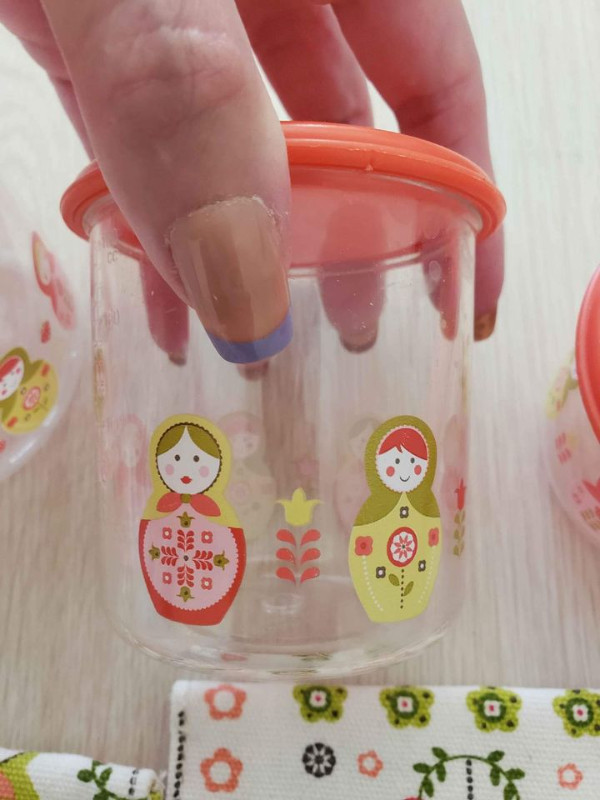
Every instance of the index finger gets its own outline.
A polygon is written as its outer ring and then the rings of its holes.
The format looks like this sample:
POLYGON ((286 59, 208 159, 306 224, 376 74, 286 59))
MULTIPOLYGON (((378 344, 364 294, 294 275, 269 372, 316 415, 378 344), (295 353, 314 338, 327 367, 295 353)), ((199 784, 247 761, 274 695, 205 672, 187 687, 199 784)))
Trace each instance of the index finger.
MULTIPOLYGON (((457 151, 476 162, 491 175, 493 171, 488 141, 486 101, 479 59, 467 18, 460 0, 411 0, 407 3, 390 0, 336 0, 333 6, 344 34, 365 72, 394 112, 402 131, 407 134, 423 138, 457 151)), ((482 339, 491 333, 503 276, 503 243, 501 234, 497 234, 478 248, 475 309, 476 327, 482 339), (484 317, 488 321, 487 330, 481 325, 484 317)))

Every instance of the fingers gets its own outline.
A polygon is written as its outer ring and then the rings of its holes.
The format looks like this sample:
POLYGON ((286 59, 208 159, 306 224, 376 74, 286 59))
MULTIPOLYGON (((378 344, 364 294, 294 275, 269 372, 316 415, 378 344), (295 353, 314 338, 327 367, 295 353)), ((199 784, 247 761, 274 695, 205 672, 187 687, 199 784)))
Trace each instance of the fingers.
POLYGON ((285 145, 281 129, 253 59, 252 52, 233 0, 181 0, 178 4, 156 0, 88 0, 83 4, 66 0, 45 0, 44 6, 68 67, 91 142, 111 192, 150 258, 167 283, 196 310, 217 350, 228 360, 245 363, 269 356, 286 346, 291 336, 286 272, 289 183, 285 145))
POLYGON ((332 9, 309 4, 299 5, 283 0, 236 0, 254 50, 281 101, 293 119, 372 125, 372 114, 365 76, 343 35, 332 9))
MULTIPOLYGON (((341 342, 348 351, 359 353, 370 349, 377 339, 379 322, 385 299, 385 277, 380 266, 375 262, 353 259, 347 264, 324 266, 319 277, 319 288, 326 316, 339 333, 341 342)), ((380 207, 363 202, 341 206, 328 220, 326 238, 323 249, 324 254, 328 251, 339 253, 341 242, 347 249, 351 248, 358 231, 362 239, 368 230, 369 244, 374 253, 385 252, 386 241, 385 230, 380 207)))
POLYGON ((47 73, 69 117, 90 157, 92 152, 67 69, 39 0, 0 0, 0 22, 20 39, 25 49, 47 73))
MULTIPOLYGON (((472 159, 492 175, 492 169, 487 132, 486 102, 478 56, 461 0, 416 0, 400 3, 395 0, 339 0, 333 5, 342 30, 367 75, 393 110, 404 133, 427 139, 455 150, 472 159)), ((493 329, 492 321, 502 286, 503 270, 502 234, 498 234, 495 239, 478 247, 475 326, 489 335, 493 329)))
POLYGON ((155 343, 168 355, 171 362, 181 365, 186 363, 189 338, 189 310, 187 305, 177 296, 147 259, 141 259, 140 264, 140 273, 149 329, 155 343))
MULTIPOLYGON (((274 88, 291 117, 298 119, 372 125, 372 114, 365 76, 352 51, 341 32, 335 15, 330 7, 268 0, 238 0, 238 6, 254 49, 274 88)), ((383 285, 381 275, 364 264, 346 266, 332 274, 325 271, 319 284, 325 313, 338 332, 343 345, 351 351, 361 351, 369 348, 376 341, 379 317, 383 300, 383 285)), ((361 209, 351 207, 328 221, 327 237, 339 244, 339 236, 348 236, 355 227, 369 224, 361 209)))

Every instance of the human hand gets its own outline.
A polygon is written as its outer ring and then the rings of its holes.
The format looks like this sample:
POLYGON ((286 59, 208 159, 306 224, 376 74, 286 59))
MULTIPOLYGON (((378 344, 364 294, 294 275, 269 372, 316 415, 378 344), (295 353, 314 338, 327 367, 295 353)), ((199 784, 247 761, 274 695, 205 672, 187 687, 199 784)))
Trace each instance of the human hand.
MULTIPOLYGON (((491 174, 484 94, 476 50, 460 0, 338 0, 332 4, 307 0, 228 0, 42 0, 0 0, 0 18, 22 41, 26 49, 45 68, 90 154, 97 158, 111 193, 136 233, 152 263, 175 292, 195 308, 218 350, 237 360, 253 360, 283 347, 288 339, 287 242, 290 191, 286 152, 281 128, 251 53, 253 49, 287 110, 293 118, 371 124, 366 78, 370 79, 393 110, 403 132, 446 145, 473 159, 491 174)), ((491 333, 502 282, 503 242, 499 234, 479 246, 476 288, 476 331, 481 339, 491 333)))

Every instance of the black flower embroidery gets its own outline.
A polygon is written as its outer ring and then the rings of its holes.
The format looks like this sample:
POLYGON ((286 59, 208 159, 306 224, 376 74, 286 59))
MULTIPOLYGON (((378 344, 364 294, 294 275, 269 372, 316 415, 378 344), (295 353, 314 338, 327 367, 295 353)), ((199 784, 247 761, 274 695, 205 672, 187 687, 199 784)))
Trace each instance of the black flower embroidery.
POLYGON ((318 742, 306 747, 302 757, 302 761, 306 772, 314 777, 319 778, 331 775, 334 769, 336 762, 336 758, 332 748, 322 743, 318 742))
POLYGON ((421 572, 425 571, 426 567, 426 560, 420 560, 418 564, 418 570, 421 572))
POLYGON ((407 518, 409 515, 409 507, 403 505, 400 509, 400 517, 403 518, 407 518))
POLYGON ((386 574, 386 570, 385 566, 380 566, 376 568, 376 573, 375 571, 376 578, 385 578, 386 574))

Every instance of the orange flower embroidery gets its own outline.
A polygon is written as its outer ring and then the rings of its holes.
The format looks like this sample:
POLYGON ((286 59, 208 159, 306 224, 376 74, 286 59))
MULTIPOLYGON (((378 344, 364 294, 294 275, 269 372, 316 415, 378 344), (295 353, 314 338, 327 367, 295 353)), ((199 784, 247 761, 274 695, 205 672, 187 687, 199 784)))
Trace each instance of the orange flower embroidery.
POLYGON ((204 697, 205 701, 208 705, 211 718, 215 720, 230 719, 236 719, 241 716, 243 705, 246 699, 246 692, 229 684, 222 684, 205 692, 204 697))
POLYGON ((242 762, 232 756, 231 752, 225 748, 219 748, 214 752, 213 756, 202 761, 200 767, 201 772, 204 779, 205 787, 211 793, 223 792, 230 793, 234 791, 238 788, 239 778, 243 768, 242 762), (223 764, 228 770, 228 776, 226 780, 220 779, 224 771, 223 764), (219 775, 213 775, 213 769, 217 767, 219 775))
POLYGON ((577 789, 583 778, 582 772, 572 762, 559 768, 557 772, 559 785, 563 788, 572 790, 577 789))
POLYGON ((383 768, 383 763, 375 751, 373 750, 363 753, 358 756, 358 768, 360 773, 371 778, 376 778, 383 768))

